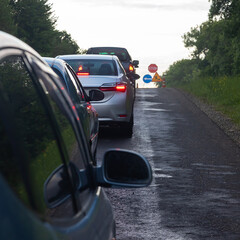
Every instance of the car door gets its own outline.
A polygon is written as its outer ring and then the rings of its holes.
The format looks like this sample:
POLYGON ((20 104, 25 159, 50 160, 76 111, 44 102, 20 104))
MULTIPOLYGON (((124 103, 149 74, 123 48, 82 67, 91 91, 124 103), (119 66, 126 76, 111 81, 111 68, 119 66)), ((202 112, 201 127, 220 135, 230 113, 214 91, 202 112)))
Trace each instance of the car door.
MULTIPOLYGON (((48 66, 32 54, 17 50, 10 49, 0 50, 0 83, 1 117, 0 121, 1 141, 1 147, 6 148, 5 154, 1 158, 1 172, 8 184, 21 202, 14 200, 16 209, 14 219, 10 219, 13 228, 8 230, 8 234, 15 234, 12 239, 65 239, 112 239, 114 227, 112 212, 110 204, 101 188, 94 187, 90 176, 86 174, 84 178, 79 179, 78 171, 87 170, 90 166, 90 157, 82 127, 71 100, 54 79, 55 75, 48 66), (87 186, 81 193, 78 188, 80 184, 87 186), (106 219, 102 224, 102 217, 106 219)), ((6 212, 6 218, 12 215, 6 212)))
POLYGON ((98 119, 98 115, 96 111, 88 100, 88 97, 79 80, 76 75, 76 74, 72 68, 67 64, 66 65, 66 66, 69 72, 69 75, 71 75, 71 79, 74 85, 79 96, 79 100, 81 103, 81 104, 85 109, 88 113, 89 124, 90 140, 91 151, 93 155, 94 159, 95 158, 97 145, 98 138, 99 124, 98 119))
MULTIPOLYGON (((110 203, 101 187, 94 187, 92 180, 91 175, 86 175, 82 182, 75 181, 76 176, 75 171, 81 171, 92 167, 90 164, 91 159, 81 122, 75 108, 68 95, 63 91, 61 91, 61 86, 58 86, 59 81, 55 79, 54 73, 48 69, 44 69, 47 71, 38 70, 43 69, 42 62, 37 59, 33 56, 27 56, 34 70, 38 76, 38 78, 42 80, 43 86, 49 94, 51 99, 50 102, 53 101, 53 105, 52 109, 56 110, 62 106, 66 106, 63 112, 70 111, 65 115, 70 116, 70 125, 73 130, 71 136, 69 133, 65 136, 64 130, 67 123, 60 119, 56 119, 60 133, 62 131, 63 141, 67 145, 68 159, 65 159, 66 163, 71 166, 71 176, 74 184, 79 184, 86 185, 86 189, 80 192, 77 190, 78 186, 75 186, 74 198, 77 208, 77 212, 73 218, 67 222, 72 227, 65 229, 66 228, 61 229, 64 233, 65 231, 74 239, 78 239, 80 235, 82 239, 112 239, 115 229, 112 210, 110 203), (53 86, 52 88, 49 84, 50 80, 53 86), (71 144, 67 143, 71 138, 71 144), (58 97, 62 94, 62 98, 58 97), (58 106, 54 106, 56 102, 58 106), (101 219, 105 219, 104 223, 101 219)), ((60 112, 56 112, 55 116, 60 116, 60 112)))

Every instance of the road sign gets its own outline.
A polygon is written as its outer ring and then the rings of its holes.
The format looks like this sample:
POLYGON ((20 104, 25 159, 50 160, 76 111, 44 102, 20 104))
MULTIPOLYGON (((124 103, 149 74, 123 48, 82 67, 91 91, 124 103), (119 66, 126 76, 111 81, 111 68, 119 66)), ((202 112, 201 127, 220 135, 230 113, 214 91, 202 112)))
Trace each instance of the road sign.
POLYGON ((143 81, 146 83, 150 83, 152 80, 152 76, 148 74, 146 74, 145 76, 144 74, 143 81))
POLYGON ((148 67, 149 72, 154 73, 158 70, 158 66, 155 64, 150 64, 148 67))
POLYGON ((156 72, 153 77, 152 82, 162 82, 163 80, 157 72, 156 72))

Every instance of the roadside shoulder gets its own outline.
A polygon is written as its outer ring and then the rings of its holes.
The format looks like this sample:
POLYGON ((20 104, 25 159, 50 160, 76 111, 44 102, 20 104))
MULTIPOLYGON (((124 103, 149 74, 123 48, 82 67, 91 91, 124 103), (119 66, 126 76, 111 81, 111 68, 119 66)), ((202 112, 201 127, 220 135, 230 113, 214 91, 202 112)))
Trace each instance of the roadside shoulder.
POLYGON ((226 116, 222 113, 214 109, 214 106, 209 105, 205 103, 201 100, 189 93, 181 89, 176 89, 179 91, 192 102, 199 108, 214 122, 240 147, 240 129, 237 125, 233 123, 231 119, 226 116))

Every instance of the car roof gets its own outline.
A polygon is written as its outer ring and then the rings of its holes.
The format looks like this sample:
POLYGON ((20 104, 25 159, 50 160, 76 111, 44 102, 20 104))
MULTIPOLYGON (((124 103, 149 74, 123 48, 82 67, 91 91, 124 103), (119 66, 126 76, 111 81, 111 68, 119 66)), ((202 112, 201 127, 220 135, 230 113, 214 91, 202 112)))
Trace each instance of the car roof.
POLYGON ((76 54, 72 55, 63 55, 57 56, 57 58, 66 59, 87 59, 91 60, 89 59, 96 60, 110 60, 117 59, 117 57, 112 55, 107 55, 91 54, 92 55, 86 54, 82 54, 84 55, 79 54, 76 54))
POLYGON ((28 45, 22 41, 11 35, 2 31, 0 31, 0 48, 14 48, 24 50, 33 54, 36 56, 41 57, 35 50, 28 45))
POLYGON ((87 50, 96 49, 105 49, 110 50, 108 49, 121 50, 126 50, 127 52, 127 49, 122 47, 92 47, 87 50))
POLYGON ((63 72, 66 70, 64 70, 65 68, 66 62, 64 60, 60 59, 53 58, 49 57, 43 57, 43 59, 47 62, 50 67, 53 67, 58 69, 63 72))

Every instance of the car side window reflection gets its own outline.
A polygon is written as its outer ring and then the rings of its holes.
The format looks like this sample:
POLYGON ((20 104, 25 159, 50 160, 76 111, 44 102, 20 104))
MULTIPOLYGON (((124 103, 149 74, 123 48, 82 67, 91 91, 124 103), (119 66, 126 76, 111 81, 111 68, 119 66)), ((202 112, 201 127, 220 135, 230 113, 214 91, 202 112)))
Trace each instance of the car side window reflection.
MULTIPOLYGON (((10 185, 21 200, 36 211, 41 215, 65 218, 73 216, 75 212, 73 205, 71 194, 69 191, 71 185, 69 177, 62 179, 65 183, 63 191, 68 192, 68 196, 62 204, 55 205, 51 210, 47 207, 44 194, 44 186, 46 181, 58 167, 63 165, 61 152, 59 150, 59 145, 52 127, 52 123, 40 98, 33 80, 29 74, 21 56, 11 56, 0 62, 0 90, 6 106, 11 110, 15 128, 22 144, 24 153, 24 162, 17 162, 11 155, 11 151, 6 152, 5 156, 1 157, 1 168, 5 177, 10 185), (21 173, 24 169, 24 176, 27 175, 29 179, 23 179, 21 173)), ((62 125, 66 124, 63 134, 68 141, 67 148, 73 150, 75 142, 72 138, 73 134, 69 127, 68 122, 64 117, 59 117, 62 125)), ((0 124, 1 137, 0 146, 2 148, 10 149, 10 141, 7 137, 4 124, 0 124)), ((65 168, 62 170, 66 172, 64 176, 68 175, 65 168)))
POLYGON ((73 125, 69 122, 73 115, 74 115, 76 121, 80 121, 77 111, 76 107, 70 99, 69 94, 65 95, 66 98, 67 96, 70 104, 71 102, 71 109, 73 113, 70 111, 69 107, 63 99, 62 94, 66 94, 66 90, 55 84, 49 74, 39 70, 42 68, 38 65, 42 63, 37 62, 37 59, 34 59, 35 68, 38 72, 38 76, 42 85, 45 90, 46 95, 51 105, 52 110, 54 114, 58 128, 61 134, 61 136, 67 151, 67 159, 76 165, 80 169, 84 169, 87 162, 84 162, 85 159, 83 155, 84 150, 82 149, 82 145, 80 145, 75 133, 79 130, 77 129, 73 129, 73 125), (62 92, 59 91, 64 91, 62 92), (64 106, 66 107, 61 107, 64 106))
POLYGON ((78 96, 78 100, 81 102, 85 102, 85 97, 83 93, 77 84, 78 79, 77 81, 73 76, 74 73, 68 68, 68 65, 66 69, 70 79, 71 79, 72 84, 74 85, 75 91, 76 91, 78 96))

